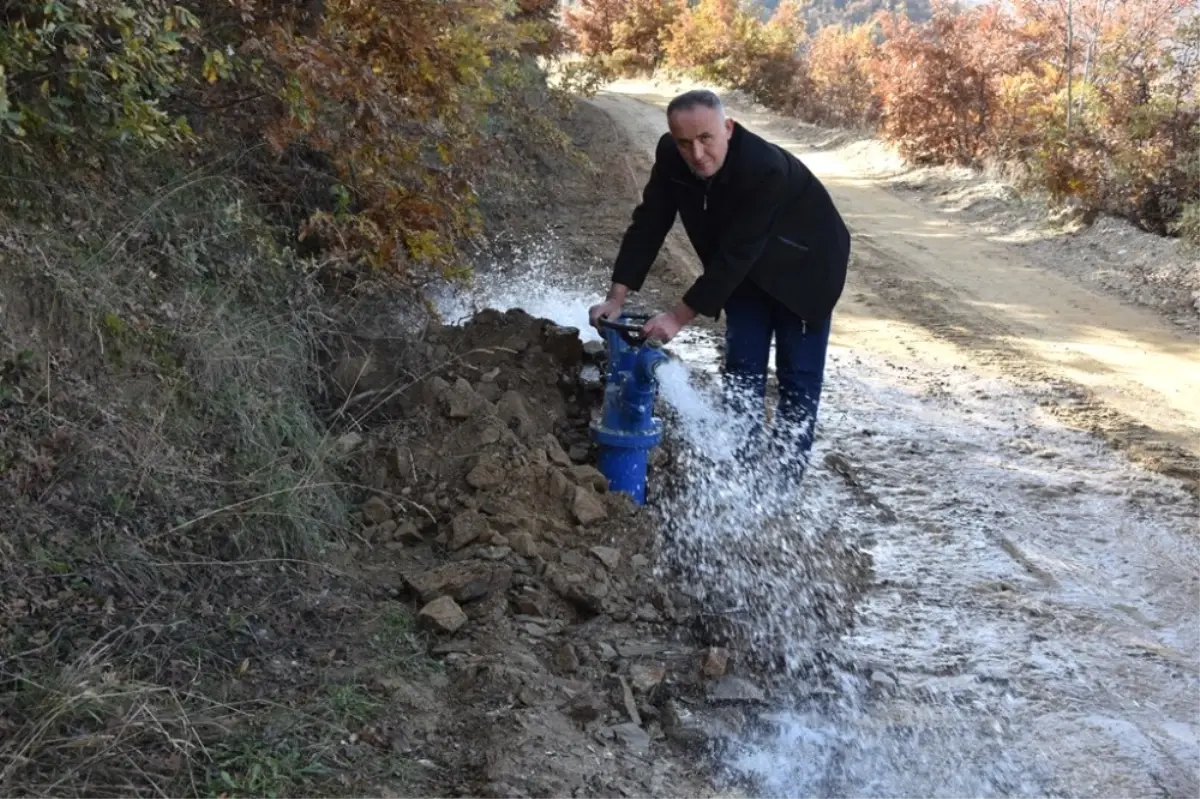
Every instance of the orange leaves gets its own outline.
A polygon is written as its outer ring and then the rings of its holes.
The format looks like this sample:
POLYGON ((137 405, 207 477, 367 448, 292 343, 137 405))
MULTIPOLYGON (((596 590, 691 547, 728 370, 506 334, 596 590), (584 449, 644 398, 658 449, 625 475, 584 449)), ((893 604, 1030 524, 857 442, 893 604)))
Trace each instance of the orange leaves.
POLYGON ((580 0, 578 7, 566 9, 563 20, 573 36, 576 51, 592 59, 618 74, 634 74, 652 70, 664 61, 664 48, 671 26, 686 9, 686 0, 580 0))
POLYGON ((927 24, 915 25, 906 19, 883 18, 884 42, 880 50, 880 68, 875 70, 875 84, 882 102, 881 133, 897 143, 904 156, 920 161, 974 163, 988 147, 991 119, 997 105, 995 56, 1012 32, 1009 25, 986 7, 962 13, 939 7, 927 24))
POLYGON ((803 115, 808 118, 837 125, 858 126, 874 123, 879 114, 873 67, 878 55, 873 26, 865 25, 848 26, 832 25, 821 28, 812 39, 807 50, 805 63, 810 89, 797 98, 803 115))
POLYGON ((512 59, 549 46, 554 6, 542 0, 522 0, 510 17, 496 0, 327 0, 320 30, 304 36, 290 24, 272 24, 266 32, 271 59, 289 79, 282 95, 288 106, 287 118, 270 129, 269 140, 278 149, 299 141, 329 154, 353 201, 350 213, 317 213, 306 224, 305 235, 316 235, 344 257, 382 268, 453 267, 460 242, 478 232, 479 220, 468 181, 485 167, 486 137, 481 135, 480 120, 485 115, 521 114, 520 94, 539 73, 509 69, 512 59))
POLYGON ((847 126, 873 125, 914 162, 972 164, 988 158, 1021 162, 1050 193, 1126 216, 1151 230, 1164 231, 1178 218, 1200 219, 1200 11, 1193 0, 1072 0, 1070 7, 1061 0, 991 0, 968 7, 935 0, 931 18, 918 24, 901 13, 878 13, 863 25, 821 27, 808 40, 804 23, 815 7, 798 0, 783 0, 767 22, 750 0, 693 0, 683 12, 664 0, 582 0, 566 16, 583 54, 617 71, 647 67, 661 51, 667 66, 745 92, 766 105, 822 123, 847 126), (632 44, 622 43, 622 32, 637 28, 632 44))
POLYGON ((680 16, 670 29, 666 49, 668 64, 673 68, 691 70, 704 79, 749 91, 762 101, 774 105, 786 103, 790 94, 791 80, 798 63, 798 47, 804 36, 794 6, 784 3, 769 22, 764 23, 748 0, 701 0, 680 16))

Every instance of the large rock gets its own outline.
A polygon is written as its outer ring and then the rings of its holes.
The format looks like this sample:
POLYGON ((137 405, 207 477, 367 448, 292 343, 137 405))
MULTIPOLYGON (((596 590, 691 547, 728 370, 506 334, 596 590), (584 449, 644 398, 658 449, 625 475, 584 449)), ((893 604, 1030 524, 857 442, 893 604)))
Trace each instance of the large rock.
POLYGON ((610 570, 616 570, 620 564, 621 556, 620 551, 612 547, 594 546, 589 551, 598 559, 610 570))
POLYGON ((488 408, 489 404, 486 400, 477 394, 469 382, 464 378, 460 377, 444 394, 445 412, 451 419, 467 419, 488 408))
POLYGON ((527 440, 534 435, 537 428, 524 397, 518 392, 514 390, 505 391, 497 402, 497 415, 501 421, 514 431, 523 439, 527 440))
POLYGON ((458 604, 450 596, 442 596, 426 604, 418 613, 418 620, 424 627, 450 633, 456 632, 468 621, 467 617, 458 604))
POLYGON ((713 702, 722 703, 762 703, 766 701, 765 695, 762 689, 747 679, 732 675, 726 675, 715 682, 710 688, 708 694, 708 699, 713 702))
POLYGON ((507 590, 512 580, 512 568, 506 565, 480 560, 465 560, 445 564, 430 571, 404 575, 405 582, 419 597, 423 602, 429 602, 441 596, 448 596, 461 604, 483 598, 491 594, 507 590))
POLYGON ((451 550, 458 550, 479 539, 489 535, 490 531, 486 517, 475 510, 465 510, 452 520, 450 533, 447 544, 451 550))
POLYGON ((568 472, 572 480, 579 485, 590 487, 600 492, 608 491, 609 485, 608 479, 596 467, 586 464, 580 464, 569 467, 568 472))
POLYGON ((558 466, 569 467, 572 465, 572 460, 559 441, 553 434, 547 434, 544 439, 547 456, 550 462, 558 466))
POLYGON ((544 330, 543 339, 543 348, 561 364, 568 367, 578 365, 583 359, 583 344, 577 328, 547 324, 544 330))
POLYGON ((607 511, 601 499, 593 489, 576 485, 574 489, 570 510, 573 516, 579 524, 586 526, 602 521, 607 518, 607 511))

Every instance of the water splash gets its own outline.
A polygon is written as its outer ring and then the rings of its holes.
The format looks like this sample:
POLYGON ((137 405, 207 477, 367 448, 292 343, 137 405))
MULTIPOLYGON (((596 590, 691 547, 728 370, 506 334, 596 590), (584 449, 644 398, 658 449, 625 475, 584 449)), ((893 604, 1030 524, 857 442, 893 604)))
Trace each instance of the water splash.
POLYGON ((1046 780, 1029 763, 1003 754, 1006 728, 1002 697, 993 707, 961 709, 952 697, 905 689, 880 666, 862 663, 849 639, 871 578, 871 561, 864 548, 877 521, 838 476, 795 455, 797 438, 811 430, 775 428, 758 437, 758 423, 736 411, 729 389, 699 380, 682 361, 671 361, 657 372, 668 421, 666 446, 673 459, 671 472, 653 498, 662 529, 661 576, 688 586, 715 643, 730 643, 753 670, 773 681, 774 713, 755 729, 726 744, 722 765, 726 778, 751 783, 757 795, 946 796, 1047 795, 1046 780))
POLYGON ((574 269, 570 275, 561 266, 564 258, 563 249, 551 236, 511 246, 507 251, 478 265, 471 280, 465 284, 442 283, 433 286, 428 293, 446 324, 463 324, 482 309, 490 308, 502 311, 519 308, 535 317, 548 319, 561 326, 578 329, 582 341, 599 340, 599 333, 589 324, 587 309, 601 297, 598 290, 586 290, 588 284, 602 285, 600 268, 596 268, 594 276, 586 272, 582 279, 574 269))

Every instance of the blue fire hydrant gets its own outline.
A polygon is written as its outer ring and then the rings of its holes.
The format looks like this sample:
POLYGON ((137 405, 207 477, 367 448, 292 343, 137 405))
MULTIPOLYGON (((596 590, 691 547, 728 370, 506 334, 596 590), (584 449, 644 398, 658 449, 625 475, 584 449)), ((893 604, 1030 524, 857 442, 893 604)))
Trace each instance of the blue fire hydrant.
POLYGON ((610 490, 629 493, 638 505, 645 503, 647 467, 651 450, 660 443, 663 423, 653 415, 658 386, 654 371, 669 358, 657 342, 646 340, 633 320, 642 318, 629 315, 614 321, 601 319, 599 326, 608 351, 609 360, 601 416, 590 424, 591 435, 598 446, 598 470, 609 480, 610 490))

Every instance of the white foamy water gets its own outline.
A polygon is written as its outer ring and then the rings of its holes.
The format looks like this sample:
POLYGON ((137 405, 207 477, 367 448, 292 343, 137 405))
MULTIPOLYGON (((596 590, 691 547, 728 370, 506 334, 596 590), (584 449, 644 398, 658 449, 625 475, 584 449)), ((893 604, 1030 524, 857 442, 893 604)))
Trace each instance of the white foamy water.
POLYGON ((511 255, 479 269, 467 285, 440 284, 429 291, 430 296, 446 324, 461 324, 483 309, 490 308, 502 311, 519 308, 536 317, 548 319, 561 326, 577 328, 583 341, 599 339, 599 334, 589 323, 588 308, 603 297, 585 278, 566 279, 561 264, 564 254, 551 238, 515 248, 511 255))
POLYGON ((700 390, 692 384, 689 367, 677 359, 671 359, 656 369, 660 395, 678 415, 680 424, 676 430, 677 434, 683 437, 689 447, 719 461, 728 462, 733 460, 738 443, 745 433, 744 426, 722 411, 712 396, 700 390))

